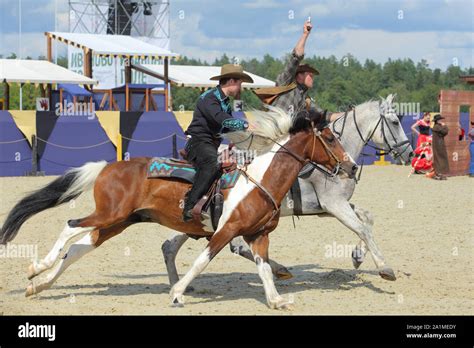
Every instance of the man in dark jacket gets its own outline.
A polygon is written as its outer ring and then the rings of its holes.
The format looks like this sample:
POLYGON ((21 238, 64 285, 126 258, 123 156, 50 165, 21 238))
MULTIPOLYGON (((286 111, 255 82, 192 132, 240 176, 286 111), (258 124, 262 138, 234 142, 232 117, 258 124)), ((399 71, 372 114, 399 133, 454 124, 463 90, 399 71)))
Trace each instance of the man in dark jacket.
POLYGON ((433 163, 435 175, 432 179, 443 180, 447 180, 446 176, 449 172, 449 165, 448 156, 444 140, 444 138, 448 133, 448 127, 442 122, 440 120, 445 118, 438 114, 433 117, 434 125, 432 129, 432 141, 433 159, 433 163))
POLYGON ((253 83, 253 79, 247 74, 243 72, 243 68, 236 64, 226 64, 221 69, 221 74, 210 79, 219 81, 219 85, 203 93, 199 98, 194 112, 192 121, 185 133, 190 137, 186 145, 187 158, 196 168, 196 172, 193 187, 186 195, 183 212, 183 221, 189 221, 193 219, 192 209, 202 196, 206 194, 216 177, 220 173, 219 168, 217 151, 221 141, 220 133, 224 127, 230 130, 245 130, 248 126, 246 121, 234 119, 231 113, 230 97, 239 97, 242 82, 253 83))

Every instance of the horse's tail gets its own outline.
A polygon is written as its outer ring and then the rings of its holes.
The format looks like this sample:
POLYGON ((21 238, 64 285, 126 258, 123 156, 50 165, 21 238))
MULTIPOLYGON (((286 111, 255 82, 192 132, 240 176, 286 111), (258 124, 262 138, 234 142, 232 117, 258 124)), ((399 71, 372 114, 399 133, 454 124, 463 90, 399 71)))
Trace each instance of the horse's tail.
POLYGON ((31 217, 36 214, 47 209, 63 204, 77 197, 83 192, 91 189, 102 169, 107 165, 107 161, 85 163, 82 167, 69 170, 62 176, 56 179, 44 187, 30 194, 17 203, 11 211, 6 219, 0 232, 0 244, 5 244, 14 239, 23 223, 31 217))

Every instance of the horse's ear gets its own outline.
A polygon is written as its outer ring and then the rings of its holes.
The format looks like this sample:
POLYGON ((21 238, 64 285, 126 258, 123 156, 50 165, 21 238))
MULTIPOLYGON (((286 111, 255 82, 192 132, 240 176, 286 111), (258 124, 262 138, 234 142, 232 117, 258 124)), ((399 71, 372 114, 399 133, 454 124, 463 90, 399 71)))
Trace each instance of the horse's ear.
POLYGON ((327 124, 328 123, 330 122, 330 115, 328 115, 328 109, 326 109, 327 110, 324 110, 323 114, 323 118, 327 124))
POLYGON ((386 99, 387 105, 391 105, 393 102, 394 99, 395 101, 396 93, 392 93, 394 94, 389 94, 386 99))
POLYGON ((320 113, 319 114, 319 119, 316 125, 315 125, 318 130, 323 130, 321 129, 326 128, 330 121, 329 118, 328 111, 327 109, 320 113))

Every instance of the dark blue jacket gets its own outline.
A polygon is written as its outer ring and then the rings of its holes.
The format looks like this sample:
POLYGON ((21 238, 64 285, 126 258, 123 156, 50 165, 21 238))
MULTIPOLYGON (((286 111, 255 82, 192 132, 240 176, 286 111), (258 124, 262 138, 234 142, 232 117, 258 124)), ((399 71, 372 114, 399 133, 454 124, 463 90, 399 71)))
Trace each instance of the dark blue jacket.
POLYGON ((231 113, 232 111, 229 97, 224 94, 220 86, 208 90, 199 97, 193 116, 193 118, 185 133, 202 140, 209 140, 215 143, 220 143, 221 140, 219 134, 222 128, 222 122, 225 120, 233 117, 231 113))

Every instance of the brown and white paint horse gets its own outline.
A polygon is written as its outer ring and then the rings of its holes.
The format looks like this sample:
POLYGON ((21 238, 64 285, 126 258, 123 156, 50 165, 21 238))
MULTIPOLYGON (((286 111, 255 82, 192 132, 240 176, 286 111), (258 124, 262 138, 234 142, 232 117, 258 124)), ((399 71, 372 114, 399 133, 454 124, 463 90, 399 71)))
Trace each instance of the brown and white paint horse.
POLYGON ((208 237, 209 243, 185 276, 172 287, 170 294, 173 306, 182 306, 184 302, 183 294, 187 286, 234 237, 241 235, 250 246, 264 287, 268 304, 272 308, 286 308, 291 305, 279 295, 274 285, 272 272, 268 260, 269 233, 276 228, 279 218, 279 206, 303 165, 309 162, 316 162, 326 167, 329 171, 340 168, 351 176, 355 174, 356 166, 345 154, 344 150, 329 128, 319 130, 314 127, 313 115, 300 116, 294 120, 281 110, 272 108, 269 112, 255 112, 255 121, 251 126, 253 136, 249 138, 249 132, 236 132, 226 135, 230 140, 239 143, 239 147, 257 152, 255 159, 246 167, 244 175, 240 176, 234 188, 224 191, 223 213, 215 233, 208 232, 204 225, 196 222, 182 223, 180 204, 191 184, 169 179, 146 179, 148 158, 140 158, 109 164, 105 162, 89 163, 80 168, 69 171, 38 191, 22 199, 10 212, 0 233, 0 243, 4 244, 14 239, 24 221, 42 211, 74 199, 87 189, 94 187, 95 211, 87 217, 68 221, 58 240, 45 258, 30 265, 27 277, 32 280, 26 291, 28 297, 50 287, 71 264, 109 239, 125 230, 130 225, 141 222, 153 222, 190 235, 208 237), (68 240, 85 233, 84 237, 71 245, 65 254, 42 281, 35 276, 53 267, 68 240))

